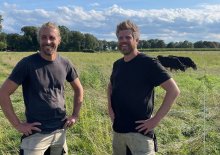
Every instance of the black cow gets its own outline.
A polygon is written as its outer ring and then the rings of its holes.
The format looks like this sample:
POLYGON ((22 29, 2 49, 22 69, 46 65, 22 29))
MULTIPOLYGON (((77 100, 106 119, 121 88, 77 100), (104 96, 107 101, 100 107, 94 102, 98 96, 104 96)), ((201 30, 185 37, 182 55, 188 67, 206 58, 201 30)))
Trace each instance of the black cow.
POLYGON ((170 68, 170 71, 172 71, 172 69, 176 70, 180 70, 184 72, 186 70, 186 66, 180 62, 178 58, 172 57, 167 57, 160 55, 157 56, 157 57, 160 62, 164 67, 169 68, 170 68))
POLYGON ((197 66, 193 61, 192 59, 188 57, 184 57, 178 56, 169 55, 168 57, 172 57, 177 58, 181 61, 182 65, 183 63, 186 67, 186 69, 191 67, 195 70, 197 70, 197 66))

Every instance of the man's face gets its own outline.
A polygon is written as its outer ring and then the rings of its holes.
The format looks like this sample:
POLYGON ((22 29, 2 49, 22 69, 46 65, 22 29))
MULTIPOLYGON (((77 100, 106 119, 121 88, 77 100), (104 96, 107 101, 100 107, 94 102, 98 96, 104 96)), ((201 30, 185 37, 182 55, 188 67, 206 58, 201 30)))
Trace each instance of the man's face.
POLYGON ((58 45, 60 44, 60 37, 58 32, 59 31, 53 28, 48 27, 46 28, 41 29, 40 34, 40 49, 43 54, 48 56, 52 56, 53 54, 57 52, 58 45))
POLYGON ((119 31, 118 38, 118 47, 122 54, 127 55, 128 55, 132 52, 135 51, 136 47, 137 49, 138 39, 135 39, 132 35, 132 31, 130 30, 121 30, 123 31, 119 31))

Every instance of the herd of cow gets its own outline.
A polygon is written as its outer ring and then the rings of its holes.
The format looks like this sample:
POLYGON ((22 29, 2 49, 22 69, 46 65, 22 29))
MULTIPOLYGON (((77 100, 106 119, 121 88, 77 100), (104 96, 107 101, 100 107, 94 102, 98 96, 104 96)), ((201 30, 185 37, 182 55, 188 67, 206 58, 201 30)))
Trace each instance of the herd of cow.
POLYGON ((195 70, 197 70, 197 66, 196 65, 191 58, 187 57, 175 56, 171 55, 167 56, 158 55, 157 58, 160 62, 165 68, 170 68, 170 71, 175 70, 175 71, 180 70, 184 72, 185 72, 186 69, 191 67, 192 68, 195 70))

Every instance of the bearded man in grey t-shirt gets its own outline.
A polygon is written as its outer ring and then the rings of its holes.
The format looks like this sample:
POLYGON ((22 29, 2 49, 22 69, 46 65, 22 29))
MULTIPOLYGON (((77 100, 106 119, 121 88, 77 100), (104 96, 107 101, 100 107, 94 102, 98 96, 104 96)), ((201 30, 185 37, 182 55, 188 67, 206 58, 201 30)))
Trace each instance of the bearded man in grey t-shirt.
POLYGON ((61 40, 59 28, 54 24, 49 22, 42 25, 38 32, 38 38, 40 45, 40 51, 24 58, 17 64, 10 75, 3 84, 0 89, 0 104, 5 115, 16 130, 23 134, 20 149, 20 154, 29 155, 33 155, 44 154, 47 149, 50 148, 50 154, 55 155, 68 154, 66 142, 66 129, 76 123, 83 99, 83 89, 75 69, 71 63, 56 52, 61 40), (25 107, 26 122, 21 122, 14 111, 10 97, 20 85, 22 85, 22 89, 25 107), (74 108, 71 116, 67 116, 66 112, 64 94, 64 85, 65 81, 69 82, 74 92, 74 108))

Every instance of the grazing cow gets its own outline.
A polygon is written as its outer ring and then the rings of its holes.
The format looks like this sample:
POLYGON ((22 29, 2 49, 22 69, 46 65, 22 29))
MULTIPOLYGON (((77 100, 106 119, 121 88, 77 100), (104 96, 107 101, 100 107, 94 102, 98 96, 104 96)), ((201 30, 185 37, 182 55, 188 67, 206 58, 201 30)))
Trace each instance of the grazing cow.
POLYGON ((170 68, 170 71, 172 71, 172 69, 176 70, 180 70, 184 72, 186 70, 186 66, 180 62, 178 58, 172 57, 165 57, 161 55, 158 55, 157 57, 160 62, 164 67, 169 68, 170 68))
POLYGON ((197 70, 197 66, 196 65, 191 58, 187 57, 176 56, 170 55, 167 57, 171 57, 178 58, 181 62, 183 64, 186 66, 186 69, 191 67, 195 70, 197 70))

